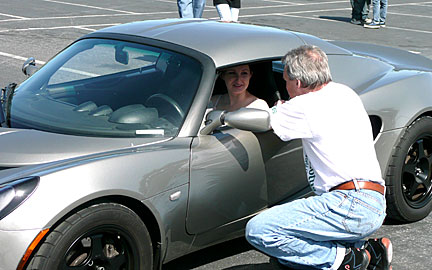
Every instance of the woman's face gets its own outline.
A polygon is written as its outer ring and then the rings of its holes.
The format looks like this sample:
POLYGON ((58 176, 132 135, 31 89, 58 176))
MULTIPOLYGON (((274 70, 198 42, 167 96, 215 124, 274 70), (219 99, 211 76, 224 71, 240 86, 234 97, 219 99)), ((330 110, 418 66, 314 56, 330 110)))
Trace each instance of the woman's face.
POLYGON ((242 93, 247 90, 252 73, 248 65, 241 65, 243 66, 238 66, 226 69, 223 73, 221 78, 224 80, 228 91, 231 94, 238 94, 242 93))

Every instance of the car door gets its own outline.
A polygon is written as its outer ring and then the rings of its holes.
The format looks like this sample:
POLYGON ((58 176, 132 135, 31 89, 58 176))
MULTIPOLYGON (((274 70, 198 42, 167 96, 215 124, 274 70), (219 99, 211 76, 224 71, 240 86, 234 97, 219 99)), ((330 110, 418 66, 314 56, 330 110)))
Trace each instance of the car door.
POLYGON ((305 173, 300 139, 287 142, 283 142, 271 131, 263 133, 255 133, 229 128, 224 128, 209 135, 195 137, 191 147, 191 160, 190 189, 187 219, 187 231, 192 234, 198 234, 242 219, 252 215, 267 207, 288 199, 304 195, 305 191, 311 191, 305 173))
POLYGON ((228 128, 223 128, 210 135, 199 136, 194 139, 191 148, 191 164, 189 200, 187 218, 187 231, 192 234, 197 234, 234 221, 254 213, 266 207, 267 203, 267 191, 265 170, 258 138, 251 132, 228 128))
POLYGON ((257 133, 256 135, 260 145, 265 166, 267 193, 267 203, 269 207, 282 202, 300 197, 312 191, 310 184, 314 181, 314 175, 313 171, 306 174, 303 156, 302 144, 300 139, 293 140, 286 142, 282 141, 271 131, 263 133, 257 133))

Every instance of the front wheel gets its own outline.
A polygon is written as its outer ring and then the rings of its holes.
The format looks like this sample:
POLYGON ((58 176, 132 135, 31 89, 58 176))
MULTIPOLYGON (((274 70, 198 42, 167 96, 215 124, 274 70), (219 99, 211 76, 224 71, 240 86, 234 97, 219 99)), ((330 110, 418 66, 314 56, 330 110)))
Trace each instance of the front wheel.
POLYGON ((103 203, 90 206, 74 213, 51 231, 32 259, 27 269, 47 269, 70 270, 74 269, 81 270, 93 269, 116 270, 143 270, 152 269, 152 260, 153 256, 151 239, 144 223, 132 210, 122 205, 111 203, 103 203))
POLYGON ((418 119, 409 126, 394 149, 387 172, 386 183, 388 190, 386 195, 389 217, 405 222, 413 222, 424 218, 432 211, 432 117, 423 117, 418 119))

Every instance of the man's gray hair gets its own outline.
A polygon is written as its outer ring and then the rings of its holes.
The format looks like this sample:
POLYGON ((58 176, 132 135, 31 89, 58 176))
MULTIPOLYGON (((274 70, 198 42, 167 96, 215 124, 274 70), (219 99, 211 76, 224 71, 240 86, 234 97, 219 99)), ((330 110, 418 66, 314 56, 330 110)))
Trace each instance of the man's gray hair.
POLYGON ((285 65, 285 69, 290 80, 299 80, 301 83, 301 87, 306 88, 310 88, 312 89, 332 81, 330 70, 328 64, 328 60, 327 56, 319 47, 310 45, 304 45, 288 52, 282 59, 283 64, 285 65))

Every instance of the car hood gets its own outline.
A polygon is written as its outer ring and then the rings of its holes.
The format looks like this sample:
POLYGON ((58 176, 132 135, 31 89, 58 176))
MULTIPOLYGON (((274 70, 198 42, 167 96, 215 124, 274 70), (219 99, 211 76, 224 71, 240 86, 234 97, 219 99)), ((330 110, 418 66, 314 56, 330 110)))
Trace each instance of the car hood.
POLYGON ((106 138, 90 137, 66 135, 51 133, 35 130, 20 129, 0 128, 0 169, 25 166, 26 165, 33 165, 72 158, 93 154, 139 146, 141 145, 157 143, 159 141, 166 141, 168 138, 106 138))
POLYGON ((410 52, 395 48, 384 46, 379 45, 356 42, 342 41, 332 41, 331 43, 348 50, 358 55, 375 58, 387 63, 393 66, 397 70, 414 70, 432 72, 432 60, 426 57, 410 52))

